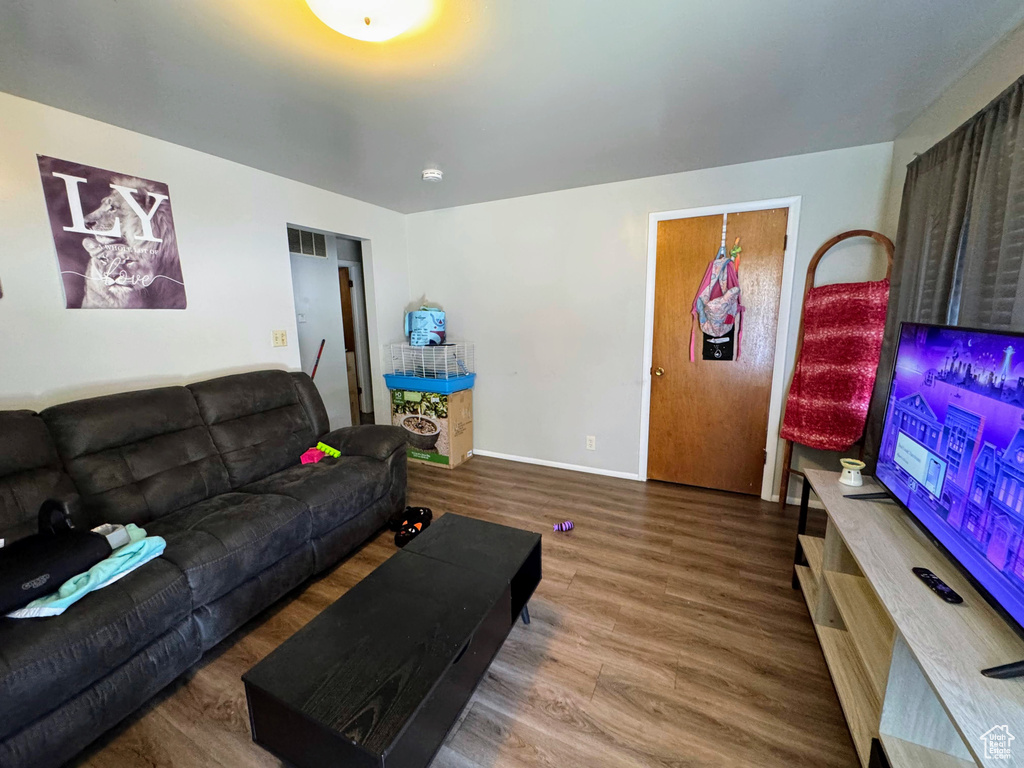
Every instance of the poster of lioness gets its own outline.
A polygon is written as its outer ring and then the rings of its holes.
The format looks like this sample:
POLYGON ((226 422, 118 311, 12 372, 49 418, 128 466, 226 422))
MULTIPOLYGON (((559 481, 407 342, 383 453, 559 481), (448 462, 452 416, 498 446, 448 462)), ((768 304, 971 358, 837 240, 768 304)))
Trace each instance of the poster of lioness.
POLYGON ((140 309, 185 309, 186 297, 173 221, 169 191, 165 184, 40 155, 38 159, 45 199, 57 254, 67 308, 140 309))

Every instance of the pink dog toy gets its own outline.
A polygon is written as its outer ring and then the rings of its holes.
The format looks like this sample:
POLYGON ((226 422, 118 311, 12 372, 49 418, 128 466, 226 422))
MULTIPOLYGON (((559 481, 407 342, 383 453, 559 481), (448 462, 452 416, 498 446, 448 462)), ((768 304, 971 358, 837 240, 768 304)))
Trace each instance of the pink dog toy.
POLYGON ((302 454, 300 458, 302 464, 317 463, 327 455, 325 453, 317 448, 311 448, 302 454))
POLYGON ((573 529, 574 525, 570 519, 561 523, 557 523, 553 525, 553 532, 566 532, 573 529))

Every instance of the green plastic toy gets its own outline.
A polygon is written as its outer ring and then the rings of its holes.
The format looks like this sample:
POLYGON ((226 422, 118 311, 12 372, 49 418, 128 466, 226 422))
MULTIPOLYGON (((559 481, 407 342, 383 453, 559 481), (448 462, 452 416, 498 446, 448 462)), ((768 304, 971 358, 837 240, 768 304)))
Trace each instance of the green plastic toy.
POLYGON ((341 454, 340 451, 329 446, 322 442, 317 442, 316 448, 323 452, 326 455, 335 458, 340 458, 341 454))

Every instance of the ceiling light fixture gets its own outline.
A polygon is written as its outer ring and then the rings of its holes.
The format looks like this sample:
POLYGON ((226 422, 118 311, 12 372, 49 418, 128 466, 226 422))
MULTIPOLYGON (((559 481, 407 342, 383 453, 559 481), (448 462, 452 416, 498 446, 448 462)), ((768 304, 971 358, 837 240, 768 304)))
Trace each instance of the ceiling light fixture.
POLYGON ((422 173, 422 178, 424 181, 437 182, 441 182, 443 179, 443 172, 438 169, 424 169, 422 173))
POLYGON ((343 35, 364 41, 381 42, 391 39, 424 23, 431 17, 435 0, 306 0, 307 5, 322 22, 343 35))

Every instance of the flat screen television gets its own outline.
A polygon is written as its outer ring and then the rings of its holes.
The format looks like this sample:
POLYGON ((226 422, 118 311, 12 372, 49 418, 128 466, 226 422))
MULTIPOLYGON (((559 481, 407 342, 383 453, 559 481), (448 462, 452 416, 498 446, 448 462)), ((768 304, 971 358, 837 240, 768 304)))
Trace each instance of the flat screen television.
POLYGON ((1018 633, 1024 635, 1024 400, 1024 335, 931 325, 904 323, 901 328, 885 415, 876 473, 877 479, 931 537, 954 560, 1018 633))

